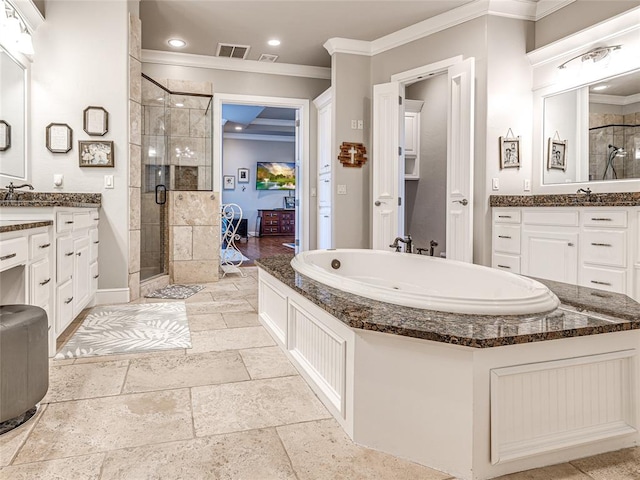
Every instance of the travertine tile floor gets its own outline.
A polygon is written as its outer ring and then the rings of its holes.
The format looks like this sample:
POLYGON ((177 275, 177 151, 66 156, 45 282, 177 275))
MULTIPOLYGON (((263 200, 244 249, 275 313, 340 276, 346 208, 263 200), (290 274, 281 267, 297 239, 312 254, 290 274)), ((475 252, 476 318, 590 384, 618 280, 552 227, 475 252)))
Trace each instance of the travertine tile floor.
MULTIPOLYGON (((186 300, 192 336, 192 349, 55 361, 51 362, 50 389, 37 416, 24 426, 0 438, 0 479, 124 480, 153 479, 178 480, 238 479, 255 480, 282 479, 313 480, 317 479, 438 480, 451 479, 449 475, 353 444, 318 400, 257 320, 257 269, 248 266, 246 279, 233 274, 186 300)), ((640 447, 508 476, 504 480, 640 480, 640 447)))

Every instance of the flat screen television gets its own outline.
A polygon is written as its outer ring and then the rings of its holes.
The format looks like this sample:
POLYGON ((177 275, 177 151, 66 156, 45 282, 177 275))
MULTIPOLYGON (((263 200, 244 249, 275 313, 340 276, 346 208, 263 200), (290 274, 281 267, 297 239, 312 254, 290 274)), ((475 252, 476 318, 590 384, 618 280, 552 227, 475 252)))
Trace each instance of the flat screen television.
POLYGON ((295 163, 281 162, 257 162, 256 185, 256 190, 295 190, 295 184, 296 180, 295 173, 295 163))

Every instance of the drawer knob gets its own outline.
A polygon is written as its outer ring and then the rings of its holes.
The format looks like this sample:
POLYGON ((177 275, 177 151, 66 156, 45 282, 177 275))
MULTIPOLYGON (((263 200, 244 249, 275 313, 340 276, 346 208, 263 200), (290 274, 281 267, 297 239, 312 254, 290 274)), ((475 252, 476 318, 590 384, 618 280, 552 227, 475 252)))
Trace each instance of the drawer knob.
POLYGON ((64 301, 65 304, 68 304, 72 302, 73 300, 73 296, 64 301))
POLYGON ((92 277, 95 279, 97 279, 99 276, 99 274, 97 274, 92 277))
POLYGON ((510 215, 498 215, 498 218, 512 218, 512 216, 510 215))
POLYGON ((45 243, 47 244, 40 245, 39 248, 43 249, 46 248, 50 247, 51 243, 45 243))
POLYGON ((13 253, 11 254, 5 255, 0 257, 0 261, 8 260, 9 259, 13 258, 17 256, 17 253, 13 253))
POLYGON ((73 250, 72 252, 67 252, 66 251, 65 256, 69 257, 67 256, 72 256, 74 254, 73 250))
POLYGON ((592 217, 591 220, 594 221, 612 221, 612 219, 611 218, 601 217, 592 217))
POLYGON ((498 234, 498 238, 506 239, 510 239, 512 238, 511 236, 499 235, 498 234))
POLYGON ((605 282, 594 280, 589 281, 594 284, 600 285, 611 286, 611 283, 609 282, 605 282))
POLYGON ((38 283, 43 286, 47 284, 51 281, 51 278, 49 278, 41 282, 38 283))
POLYGON ((510 266, 502 265, 498 264, 498 267, 507 269, 511 269, 511 267, 510 266))
POLYGON ((76 254, 77 256, 81 256, 82 252, 77 252, 76 254))
POLYGON ((613 244, 606 243, 602 243, 592 242, 591 245, 594 246, 611 247, 612 245, 613 244))

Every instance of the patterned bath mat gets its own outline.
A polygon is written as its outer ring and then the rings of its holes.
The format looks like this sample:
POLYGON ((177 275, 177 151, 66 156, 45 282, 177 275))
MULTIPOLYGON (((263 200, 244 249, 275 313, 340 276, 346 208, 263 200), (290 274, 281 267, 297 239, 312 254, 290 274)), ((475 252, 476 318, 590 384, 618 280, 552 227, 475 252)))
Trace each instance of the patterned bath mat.
POLYGON ((191 348, 191 341, 185 306, 184 302, 166 302, 162 303, 115 305, 100 306, 92 308, 80 327, 56 355, 56 359, 143 352, 171 349, 191 348))
POLYGON ((186 285, 172 284, 174 285, 169 285, 161 289, 156 290, 144 296, 147 298, 176 299, 186 299, 203 289, 205 286, 197 285, 186 285))

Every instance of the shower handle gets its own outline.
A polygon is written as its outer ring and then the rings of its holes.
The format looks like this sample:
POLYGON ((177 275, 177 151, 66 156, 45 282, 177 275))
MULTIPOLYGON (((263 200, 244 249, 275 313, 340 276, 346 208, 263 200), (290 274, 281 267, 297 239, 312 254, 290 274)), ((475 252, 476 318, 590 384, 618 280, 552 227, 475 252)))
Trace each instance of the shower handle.
POLYGON ((166 203, 167 191, 166 186, 162 184, 160 184, 155 187, 155 203, 159 205, 162 205, 166 203))

